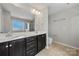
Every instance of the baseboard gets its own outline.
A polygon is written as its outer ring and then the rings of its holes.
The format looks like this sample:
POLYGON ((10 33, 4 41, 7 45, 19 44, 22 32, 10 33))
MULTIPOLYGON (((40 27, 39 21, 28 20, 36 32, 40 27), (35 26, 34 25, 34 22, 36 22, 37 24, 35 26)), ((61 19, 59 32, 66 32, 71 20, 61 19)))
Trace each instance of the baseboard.
POLYGON ((79 48, 71 46, 67 44, 61 42, 55 41, 53 42, 64 46, 66 46, 72 48, 79 50, 79 48))

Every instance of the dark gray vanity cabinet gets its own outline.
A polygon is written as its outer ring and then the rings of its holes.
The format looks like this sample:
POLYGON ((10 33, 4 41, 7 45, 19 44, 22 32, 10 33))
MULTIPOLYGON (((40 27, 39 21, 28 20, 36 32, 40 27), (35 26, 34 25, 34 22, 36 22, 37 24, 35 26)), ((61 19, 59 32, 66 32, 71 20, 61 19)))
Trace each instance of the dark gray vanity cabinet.
POLYGON ((46 44, 46 34, 42 34, 40 35, 34 36, 23 38, 10 41, 6 42, 0 43, 0 56, 34 56, 35 55, 43 49, 45 48, 46 44))
POLYGON ((41 34, 43 35, 38 35, 37 38, 37 43, 38 49, 37 47, 39 53, 42 49, 44 49, 46 45, 46 34, 41 34))
POLYGON ((19 39, 14 41, 9 42, 9 55, 12 56, 24 56, 25 54, 25 40, 23 39, 19 39))
POLYGON ((33 56, 37 54, 37 41, 36 36, 34 36, 26 38, 26 51, 25 55, 28 56, 33 56))
POLYGON ((0 56, 8 56, 8 42, 3 42, 5 43, 0 43, 0 56))

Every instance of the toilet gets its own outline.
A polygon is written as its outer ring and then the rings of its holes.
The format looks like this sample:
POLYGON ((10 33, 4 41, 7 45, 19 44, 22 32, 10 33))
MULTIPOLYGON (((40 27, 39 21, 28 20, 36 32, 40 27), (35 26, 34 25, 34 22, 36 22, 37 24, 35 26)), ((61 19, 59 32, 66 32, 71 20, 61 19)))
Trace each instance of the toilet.
POLYGON ((49 37, 48 38, 48 45, 50 46, 53 42, 53 38, 49 37))

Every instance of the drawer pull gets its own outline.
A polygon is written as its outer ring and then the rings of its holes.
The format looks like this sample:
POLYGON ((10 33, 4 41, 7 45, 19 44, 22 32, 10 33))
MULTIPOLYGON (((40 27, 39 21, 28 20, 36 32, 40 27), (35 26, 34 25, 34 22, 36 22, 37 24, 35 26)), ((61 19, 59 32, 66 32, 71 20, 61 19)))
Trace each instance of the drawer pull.
POLYGON ((7 48, 8 48, 8 45, 4 46, 7 48))
POLYGON ((11 47, 12 47, 12 44, 8 45, 11 47))

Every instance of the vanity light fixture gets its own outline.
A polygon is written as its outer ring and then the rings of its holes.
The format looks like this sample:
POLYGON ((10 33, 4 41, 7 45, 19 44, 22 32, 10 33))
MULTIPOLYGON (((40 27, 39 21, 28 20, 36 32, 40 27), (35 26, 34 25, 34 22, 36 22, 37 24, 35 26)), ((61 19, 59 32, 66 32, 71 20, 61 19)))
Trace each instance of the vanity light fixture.
POLYGON ((34 9, 33 9, 31 11, 34 15, 36 10, 34 9))
POLYGON ((32 9, 32 13, 36 15, 39 15, 40 13, 41 12, 35 9, 32 9))
POLYGON ((36 15, 39 15, 40 13, 40 11, 36 11, 36 15))

